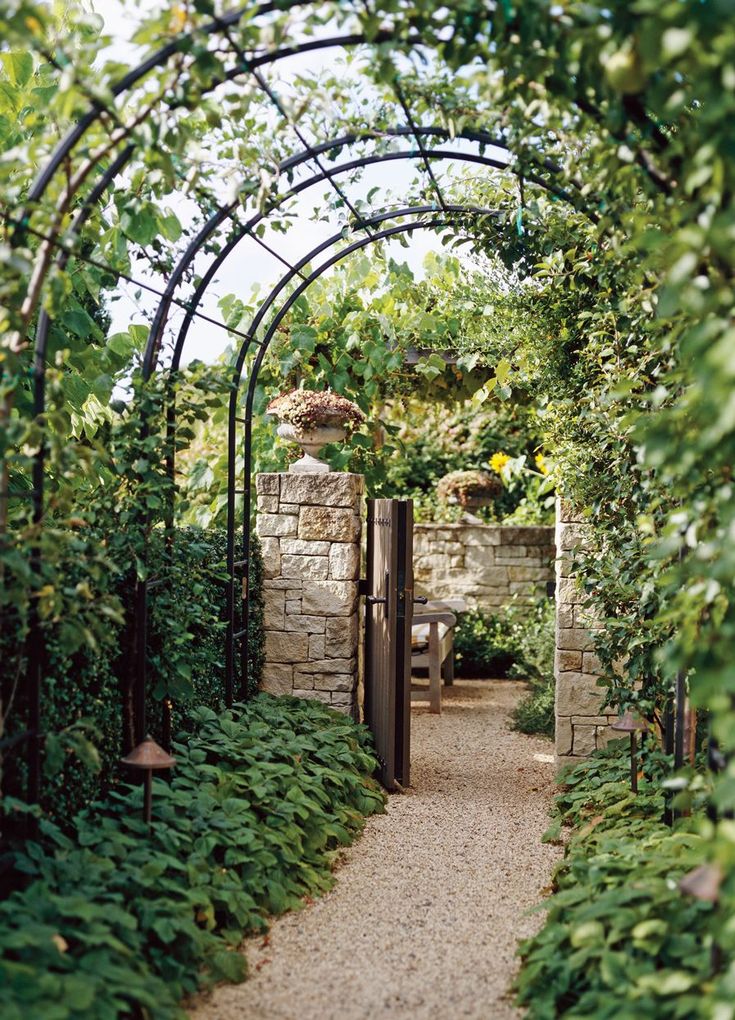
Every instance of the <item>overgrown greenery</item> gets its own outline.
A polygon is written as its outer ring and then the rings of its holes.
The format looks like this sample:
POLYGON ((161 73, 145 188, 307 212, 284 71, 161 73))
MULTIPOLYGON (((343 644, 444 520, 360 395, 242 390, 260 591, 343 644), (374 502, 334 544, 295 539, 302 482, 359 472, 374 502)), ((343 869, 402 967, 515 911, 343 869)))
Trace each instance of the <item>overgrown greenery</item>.
POLYGON ((671 766, 655 750, 643 755, 643 776, 638 797, 630 792, 628 742, 619 740, 563 775, 564 791, 558 799, 558 814, 548 838, 557 837, 562 824, 575 827, 554 880, 554 893, 544 905, 547 915, 540 933, 522 945, 523 966, 517 982, 519 1002, 527 1008, 530 1020, 551 1020, 556 1017, 590 1017, 618 1020, 626 1018, 707 1018, 732 1016, 732 956, 735 938, 732 924, 735 896, 732 872, 725 877, 718 905, 685 896, 677 886, 682 877, 699 864, 713 827, 700 810, 707 785, 700 782, 693 815, 679 819, 672 830, 661 821, 664 797, 661 785, 671 766))
MULTIPOLYGON (((158 1020, 186 1017, 179 1001, 186 995, 217 980, 239 981, 245 977, 245 958, 236 950, 244 933, 267 928, 267 915, 301 907, 304 897, 328 890, 335 853, 360 831, 365 816, 383 809, 383 796, 370 776, 376 766, 364 729, 317 702, 261 696, 220 715, 203 706, 191 714, 197 733, 174 745, 176 763, 171 783, 155 780, 151 833, 142 819, 142 788, 124 786, 76 816, 67 834, 46 819, 41 819, 42 842, 30 842, 15 859, 28 884, 0 905, 0 968, 4 1019, 19 1020, 32 1016, 49 1020, 98 1020, 131 1015, 158 1020)), ((6 803, 3 810, 12 812, 17 805, 6 803)))
POLYGON ((512 720, 514 728, 521 732, 553 737, 555 724, 554 707, 554 672, 555 622, 554 601, 540 598, 536 603, 514 603, 493 613, 477 609, 471 609, 458 614, 454 642, 456 672, 460 676, 475 678, 489 677, 494 678, 510 677, 526 682, 529 689, 513 711, 512 720))
MULTIPOLYGON (((68 624, 69 651, 105 642, 109 616, 120 608, 104 596, 105 555, 70 521, 86 517, 88 488, 109 465, 96 445, 111 395, 145 340, 148 325, 136 322, 127 333, 107 338, 87 309, 117 289, 117 272, 169 276, 175 259, 227 190, 238 200, 208 249, 228 242, 234 221, 268 208, 273 235, 287 232, 296 211, 281 199, 292 180, 277 168, 301 146, 296 133, 320 140, 355 131, 362 147, 391 153, 386 129, 405 120, 395 84, 417 123, 445 127, 451 136, 482 127, 508 147, 510 171, 440 175, 445 200, 491 208, 491 216, 458 216, 442 240, 496 255, 516 275, 492 330, 458 330, 442 314, 423 324, 426 301, 409 280, 395 287, 418 306, 415 318, 398 306, 391 329, 404 318, 420 341, 454 341, 462 358, 478 357, 491 374, 474 393, 477 406, 523 393, 538 405, 544 449, 553 452, 555 485, 591 525, 591 545, 582 560, 582 583, 604 625, 597 650, 608 671, 610 703, 660 717, 677 674, 686 673, 694 705, 707 712, 726 764, 712 794, 721 813, 735 809, 735 674, 731 666, 735 626, 732 464, 735 460, 733 326, 735 183, 731 125, 735 111, 735 25, 725 1, 669 3, 592 0, 588 3, 382 0, 378 6, 351 2, 277 7, 266 30, 258 17, 242 17, 225 33, 203 31, 216 8, 213 0, 156 11, 135 36, 144 49, 172 39, 170 58, 116 99, 110 89, 125 69, 99 59, 99 21, 70 4, 64 14, 32 0, 15 0, 0 13, 3 77, 0 93, 0 178, 5 223, 0 290, 2 345, 0 492, 28 493, 35 450, 46 440, 48 497, 43 525, 34 524, 28 502, 0 500, 0 606, 23 642, 26 607, 37 604, 45 626, 58 617, 68 624), (246 81, 242 56, 322 31, 361 34, 368 50, 289 80, 281 115, 265 113, 260 89, 225 85, 229 71, 246 81), (45 164, 62 131, 86 112, 91 99, 106 110, 55 175, 26 223, 17 222, 32 171, 45 164), (50 395, 43 418, 32 415, 32 341, 41 305, 51 314, 50 395), (129 143, 135 147, 123 186, 105 206, 94 205, 77 241, 69 224, 111 160, 129 143), (80 254, 92 251, 103 269, 75 257, 51 270, 46 288, 32 268, 66 242, 80 254), (70 559, 80 563, 89 598, 62 583, 70 559), (171 204, 183 192, 192 215, 182 226, 171 204), (33 549, 43 548, 43 570, 33 571, 33 549)), ((132 543, 120 520, 161 517, 170 495, 162 469, 167 451, 160 418, 147 436, 120 449, 122 488, 110 484, 111 502, 135 492, 104 524, 105 535, 125 535, 138 578, 144 573, 149 529, 140 526, 132 543)), ((381 332, 360 333, 341 332, 341 348, 364 352, 348 382, 373 400, 376 374, 391 373, 399 361, 381 332)), ((342 365, 317 346, 307 310, 294 307, 293 321, 279 324, 283 355, 314 355, 309 378, 342 384, 342 365)), ((391 204, 392 195, 361 192, 352 211, 331 191, 314 212, 348 243, 362 234, 359 219, 391 204)), ((735 835, 726 813, 698 844, 700 857, 732 865, 735 835)), ((432 183, 423 175, 402 199, 436 209, 432 183)), ((226 322, 246 335, 252 318, 231 303, 226 322)), ((334 302, 337 334, 352 311, 347 300, 334 302)), ((459 278, 440 308, 443 314, 464 296, 459 278)), ((421 364, 438 378, 444 370, 430 354, 421 364)), ((3 677, 3 714, 16 672, 3 677)), ((186 300, 197 264, 177 292, 186 300)), ((136 396, 136 408, 153 397, 145 386, 136 396)), ((221 490, 205 509, 221 511, 221 490)), ((255 456, 269 444, 261 434, 255 456)))

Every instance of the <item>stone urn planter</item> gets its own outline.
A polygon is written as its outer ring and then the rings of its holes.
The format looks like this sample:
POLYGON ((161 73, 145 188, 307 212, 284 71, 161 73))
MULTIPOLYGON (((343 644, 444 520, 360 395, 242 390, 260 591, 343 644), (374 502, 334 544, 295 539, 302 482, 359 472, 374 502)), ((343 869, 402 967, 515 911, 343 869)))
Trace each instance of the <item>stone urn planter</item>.
POLYGON ((437 496, 442 502, 461 505, 464 509, 478 508, 491 505, 503 487, 499 480, 487 472, 476 470, 457 470, 449 473, 441 478, 437 487, 437 496))
POLYGON ((294 390, 273 399, 267 407, 267 413, 275 416, 281 421, 277 431, 279 436, 300 446, 304 455, 290 466, 289 471, 296 473, 323 473, 331 471, 330 466, 317 456, 326 444, 341 441, 364 421, 364 414, 354 403, 329 390, 324 391, 294 390))

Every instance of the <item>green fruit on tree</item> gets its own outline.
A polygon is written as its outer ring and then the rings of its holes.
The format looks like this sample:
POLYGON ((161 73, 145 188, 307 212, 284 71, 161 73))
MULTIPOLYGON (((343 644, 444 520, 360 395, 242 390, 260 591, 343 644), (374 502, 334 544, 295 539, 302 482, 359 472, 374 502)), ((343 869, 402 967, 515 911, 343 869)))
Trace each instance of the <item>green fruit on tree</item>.
POLYGON ((636 52, 630 48, 624 48, 612 54, 607 60, 604 65, 605 76, 612 89, 621 94, 634 94, 642 91, 645 84, 645 75, 636 52))

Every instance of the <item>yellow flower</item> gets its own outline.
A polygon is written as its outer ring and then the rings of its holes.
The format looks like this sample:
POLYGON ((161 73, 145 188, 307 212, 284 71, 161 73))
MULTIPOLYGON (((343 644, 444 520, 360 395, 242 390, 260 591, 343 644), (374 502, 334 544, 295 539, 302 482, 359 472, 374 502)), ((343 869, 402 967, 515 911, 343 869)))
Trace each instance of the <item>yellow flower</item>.
POLYGON ((536 454, 535 463, 540 473, 544 475, 548 475, 549 469, 546 464, 544 456, 541 452, 536 454))
POLYGON ((510 456, 503 452, 497 452, 492 455, 489 463, 492 470, 499 474, 501 473, 502 469, 510 460, 510 456))

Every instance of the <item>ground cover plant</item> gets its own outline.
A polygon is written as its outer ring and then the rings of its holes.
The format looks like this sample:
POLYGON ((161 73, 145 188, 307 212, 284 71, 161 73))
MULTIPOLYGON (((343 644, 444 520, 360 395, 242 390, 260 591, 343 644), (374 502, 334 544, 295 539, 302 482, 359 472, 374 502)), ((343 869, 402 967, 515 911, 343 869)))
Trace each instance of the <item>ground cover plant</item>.
POLYGON ((701 863, 704 848, 714 829, 702 808, 708 792, 706 781, 690 776, 691 797, 681 803, 688 811, 670 828, 662 818, 670 765, 655 747, 644 753, 638 796, 630 791, 628 741, 617 741, 562 775, 563 792, 557 799, 557 815, 546 838, 558 838, 563 826, 572 827, 563 862, 557 870, 541 931, 521 945, 522 967, 517 983, 519 1003, 527 1008, 529 1020, 593 1017, 608 1020, 635 1018, 728 1018, 733 1016, 735 886, 730 872, 721 885, 719 903, 703 902, 681 892, 679 881, 701 863))
MULTIPOLYGON (((131 1016, 161 1020, 186 1017, 181 998, 216 980, 240 981, 245 977, 245 958, 236 951, 244 932, 266 930, 268 915, 301 907, 305 898, 330 888, 335 851, 353 841, 367 815, 383 809, 383 795, 371 777, 376 766, 365 729, 317 702, 260 696, 219 715, 205 706, 191 714, 197 733, 173 744, 176 763, 170 782, 155 780, 153 822, 150 834, 142 818, 142 788, 121 786, 108 798, 79 813, 65 833, 42 815, 39 839, 28 843, 15 859, 26 885, 0 904, 0 977, 3 1020, 105 1020, 131 1016)), ((21 805, 4 803, 6 813, 21 805)))

